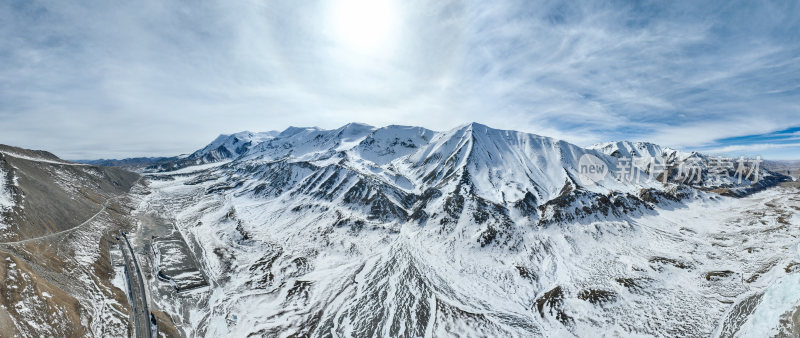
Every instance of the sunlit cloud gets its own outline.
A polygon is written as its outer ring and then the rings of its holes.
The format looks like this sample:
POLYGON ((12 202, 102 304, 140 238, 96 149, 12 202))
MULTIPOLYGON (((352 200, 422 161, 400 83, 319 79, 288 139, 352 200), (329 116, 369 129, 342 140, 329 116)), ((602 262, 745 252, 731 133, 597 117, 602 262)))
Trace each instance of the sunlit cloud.
MULTIPOLYGON (((317 2, 235 1, 109 3, 105 2, 11 1, 0 5, 0 142, 52 151, 69 159, 183 154, 204 145, 218 134, 247 130, 278 130, 294 125, 334 128, 354 120, 375 125, 408 124, 443 130, 471 121, 560 138, 582 145, 618 139, 647 140, 683 149, 720 149, 742 143, 733 137, 771 133, 800 125, 800 44, 796 39, 800 9, 791 3, 704 1, 617 3, 586 1, 451 1, 346 0, 317 2)), ((800 149, 782 146, 780 155, 800 157, 800 149)))

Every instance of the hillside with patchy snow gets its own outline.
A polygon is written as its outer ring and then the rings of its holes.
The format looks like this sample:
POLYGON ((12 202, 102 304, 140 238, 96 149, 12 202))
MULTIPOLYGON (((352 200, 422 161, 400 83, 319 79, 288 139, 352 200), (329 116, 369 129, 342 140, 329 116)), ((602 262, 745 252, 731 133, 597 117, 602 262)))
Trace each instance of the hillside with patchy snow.
POLYGON ((85 337, 126 336, 132 333, 127 322, 130 309, 123 290, 112 284, 112 266, 108 253, 109 242, 119 230, 130 228, 128 191, 139 182, 140 175, 115 168, 100 167, 68 162, 46 152, 0 145, 0 281, 0 337, 85 337))

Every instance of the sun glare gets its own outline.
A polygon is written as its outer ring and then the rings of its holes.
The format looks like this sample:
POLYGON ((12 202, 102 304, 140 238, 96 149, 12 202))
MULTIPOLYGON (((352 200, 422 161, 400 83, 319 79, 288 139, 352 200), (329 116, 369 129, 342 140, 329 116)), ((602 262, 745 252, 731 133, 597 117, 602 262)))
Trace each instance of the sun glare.
POLYGON ((372 55, 388 54, 396 42, 401 13, 396 2, 392 0, 339 0, 331 3, 329 33, 332 39, 342 46, 357 52, 372 55))

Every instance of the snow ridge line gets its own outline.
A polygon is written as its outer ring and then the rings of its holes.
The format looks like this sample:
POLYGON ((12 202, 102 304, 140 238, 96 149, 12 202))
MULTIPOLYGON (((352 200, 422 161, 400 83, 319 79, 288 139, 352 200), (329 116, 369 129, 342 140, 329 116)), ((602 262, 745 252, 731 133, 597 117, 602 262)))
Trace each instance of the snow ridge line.
POLYGON ((77 163, 73 163, 65 161, 56 161, 28 156, 12 152, 4 151, 0 151, 2 154, 13 157, 21 159, 33 161, 46 163, 63 165, 78 166, 88 166, 88 164, 77 163))

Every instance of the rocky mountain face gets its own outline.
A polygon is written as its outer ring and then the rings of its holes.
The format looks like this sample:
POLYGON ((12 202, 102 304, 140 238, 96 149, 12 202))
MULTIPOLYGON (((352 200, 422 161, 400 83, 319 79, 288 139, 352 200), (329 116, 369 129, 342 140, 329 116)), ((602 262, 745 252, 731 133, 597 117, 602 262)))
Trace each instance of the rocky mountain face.
MULTIPOLYGON (((648 144, 617 143, 586 148, 538 135, 494 129, 473 122, 443 133, 406 125, 379 128, 353 123, 337 129, 295 128, 257 138, 221 137, 185 160, 177 161, 148 174, 149 190, 136 196, 139 215, 158 215, 177 227, 198 259, 211 285, 206 290, 153 299, 187 335, 198 336, 583 336, 593 334, 663 336, 709 336, 743 295, 763 293, 779 276, 777 267, 796 259, 790 253, 772 257, 766 252, 794 245, 786 232, 758 232, 767 228, 796 233, 792 194, 773 190, 740 200, 719 195, 725 189, 740 197, 786 179, 770 171, 760 171, 762 187, 708 170, 709 158, 699 154, 686 154, 648 144), (675 160, 661 177, 651 167, 643 166, 643 179, 634 182, 614 177, 622 168, 619 158, 633 154, 675 160), (676 178, 680 163, 694 157, 707 165, 696 185, 676 178), (588 155, 605 173, 586 182, 581 163, 588 155), (758 237, 747 251, 731 244, 758 237), (756 215, 748 208, 764 209, 756 215)), ((734 318, 734 332, 749 319, 749 311, 734 318)), ((154 288, 164 282, 149 280, 154 288)))
POLYGON ((127 335, 129 331, 127 301, 123 292, 112 285, 112 270, 108 255, 112 232, 132 227, 128 194, 140 175, 114 168, 89 166, 64 161, 49 153, 0 145, 0 280, 0 318, 1 336, 16 336, 33 337, 42 336, 61 337, 127 335))

